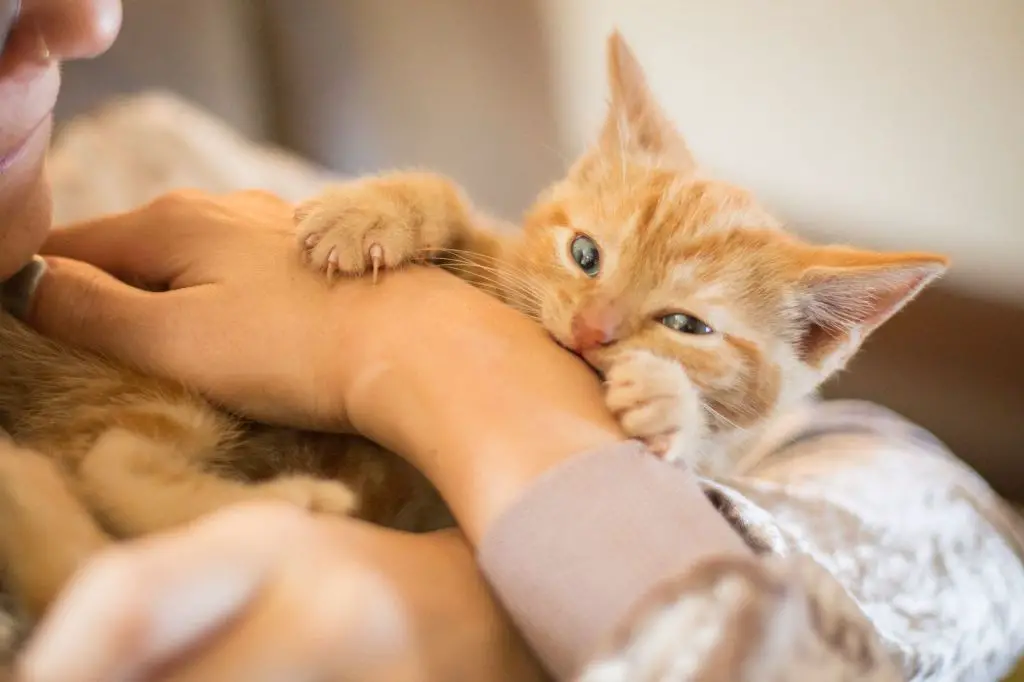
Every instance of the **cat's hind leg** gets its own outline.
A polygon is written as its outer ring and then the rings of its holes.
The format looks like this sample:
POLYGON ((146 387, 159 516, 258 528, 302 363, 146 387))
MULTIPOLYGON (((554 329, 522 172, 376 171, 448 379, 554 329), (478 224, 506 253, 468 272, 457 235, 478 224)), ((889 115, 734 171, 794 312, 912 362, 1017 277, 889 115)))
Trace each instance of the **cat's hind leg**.
POLYGON ((63 473, 53 461, 31 450, 0 442, 0 558, 4 571, 4 584, 26 616, 33 622, 39 618, 84 561, 111 542, 89 512, 73 494, 63 473))
POLYGON ((80 464, 76 479, 79 495, 111 531, 121 537, 132 537, 182 525, 229 505, 249 501, 282 501, 315 512, 342 515, 352 514, 356 505, 355 495, 341 483, 301 475, 281 477, 264 482, 252 483, 221 476, 206 468, 212 453, 193 451, 179 443, 162 442, 123 428, 114 428, 102 435, 80 464))

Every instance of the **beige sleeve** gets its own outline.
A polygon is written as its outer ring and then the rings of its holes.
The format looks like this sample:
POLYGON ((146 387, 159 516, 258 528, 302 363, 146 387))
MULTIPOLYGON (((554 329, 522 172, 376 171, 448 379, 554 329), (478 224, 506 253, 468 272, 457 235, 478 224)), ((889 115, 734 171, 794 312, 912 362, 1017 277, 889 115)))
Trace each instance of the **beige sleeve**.
POLYGON ((711 557, 750 555, 746 545, 707 500, 692 473, 651 456, 638 442, 629 442, 574 457, 542 477, 488 531, 479 548, 480 565, 496 593, 548 670, 559 680, 571 679, 632 609, 661 584, 689 572, 699 562, 711 557))

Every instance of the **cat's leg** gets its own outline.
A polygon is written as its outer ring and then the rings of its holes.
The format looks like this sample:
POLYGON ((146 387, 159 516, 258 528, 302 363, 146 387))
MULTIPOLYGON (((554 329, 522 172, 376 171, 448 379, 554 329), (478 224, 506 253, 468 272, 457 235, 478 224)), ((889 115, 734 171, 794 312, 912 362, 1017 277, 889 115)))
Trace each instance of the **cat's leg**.
POLYGON ((426 262, 447 251, 450 259, 481 257, 495 259, 501 244, 496 235, 482 229, 477 224, 488 219, 476 214, 458 186, 440 175, 420 172, 406 172, 365 178, 333 186, 299 206, 295 214, 300 246, 310 266, 332 278, 337 274, 360 275, 370 270, 376 279, 379 268, 394 268, 412 261, 426 262))
POLYGON ((232 504, 248 501, 282 501, 316 512, 340 515, 352 514, 357 504, 354 494, 342 483, 298 475, 282 477, 259 483, 250 483, 225 478, 203 468, 208 453, 188 452, 186 448, 159 442, 123 429, 112 429, 99 439, 79 467, 77 482, 79 495, 108 526, 112 531, 123 537, 130 537, 178 526, 232 504))
POLYGON ((606 386, 606 404, 617 417, 626 434, 641 441, 654 453, 671 461, 683 461, 698 469, 705 454, 702 449, 707 443, 707 423, 698 390, 679 363, 644 350, 632 350, 616 354, 605 372, 606 386))
POLYGON ((41 454, 0 442, 0 561, 4 569, 4 584, 32 622, 38 619, 83 562, 110 542, 110 538, 102 531, 86 508, 73 494, 64 476, 55 463, 41 454))

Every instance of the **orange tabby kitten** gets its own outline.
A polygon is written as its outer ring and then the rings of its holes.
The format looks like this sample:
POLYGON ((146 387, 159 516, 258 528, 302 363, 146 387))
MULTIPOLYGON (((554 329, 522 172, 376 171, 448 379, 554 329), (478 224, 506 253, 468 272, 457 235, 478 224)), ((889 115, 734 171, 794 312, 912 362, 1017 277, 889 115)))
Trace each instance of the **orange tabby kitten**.
POLYGON ((409 530, 422 530, 450 523, 446 511, 427 481, 404 461, 360 437, 310 433, 249 423, 222 412, 194 393, 174 383, 144 375, 91 354, 66 348, 35 333, 6 313, 0 311, 0 564, 4 569, 4 584, 32 620, 39 616, 82 559, 112 539, 137 536, 177 526, 233 503, 258 500, 279 500, 317 512, 359 516, 375 522, 409 530), (14 451, 4 441, 3 430, 27 451, 14 451), (62 482, 52 480, 59 470, 62 482))
POLYGON ((297 212, 300 242, 312 266, 332 277, 337 273, 355 274, 429 257, 539 321, 560 344, 578 353, 607 379, 607 406, 618 415, 624 430, 667 458, 684 460, 710 476, 728 471, 737 448, 756 426, 809 394, 848 361, 866 337, 946 269, 946 258, 928 253, 885 254, 839 246, 811 246, 790 235, 743 190, 702 175, 686 145, 649 92, 641 68, 620 36, 614 33, 609 42, 610 109, 598 142, 529 211, 522 231, 503 234, 485 227, 492 222, 476 213, 450 181, 427 173, 392 174, 339 186, 302 205, 297 212))
MULTIPOLYGON (((663 456, 685 460, 710 473, 727 469, 726 446, 814 388, 849 359, 865 337, 945 269, 945 259, 929 254, 882 254, 843 247, 814 247, 790 237, 743 190, 700 176, 684 143, 657 107, 630 52, 616 34, 609 43, 611 109, 599 140, 527 215, 523 232, 511 237, 489 230, 450 182, 430 174, 397 174, 343 184, 304 204, 297 212, 303 250, 312 265, 332 275, 396 266, 429 252, 442 264, 541 322, 561 344, 577 352, 606 376, 608 404, 628 431, 663 456)), ((111 540, 165 529, 240 500, 270 498, 329 513, 355 513, 379 523, 410 529, 437 527, 448 520, 437 494, 407 464, 360 438, 310 434, 254 425, 222 413, 188 390, 41 338, 9 316, 0 313, 0 424, 22 445, 34 449, 0 456, 0 556, 8 588, 33 617, 42 612, 81 559, 111 540)))

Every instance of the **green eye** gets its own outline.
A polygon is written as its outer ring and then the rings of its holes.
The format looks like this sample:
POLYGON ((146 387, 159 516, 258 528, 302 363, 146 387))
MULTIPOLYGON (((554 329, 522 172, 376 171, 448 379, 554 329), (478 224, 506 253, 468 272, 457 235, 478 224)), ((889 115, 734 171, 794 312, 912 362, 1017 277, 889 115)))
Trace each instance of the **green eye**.
POLYGON ((696 335, 705 335, 714 333, 714 330, 706 323, 698 318, 682 313, 674 313, 665 316, 659 319, 660 323, 673 330, 682 333, 696 335))
POLYGON ((600 272, 600 252, 596 243, 589 237, 585 235, 578 235, 572 241, 570 247, 571 254, 574 260, 585 274, 590 277, 594 277, 600 272))

